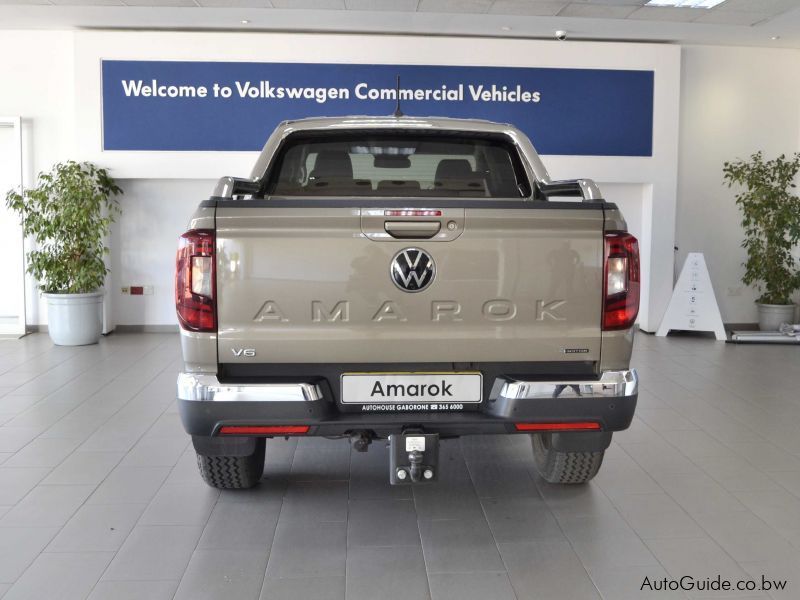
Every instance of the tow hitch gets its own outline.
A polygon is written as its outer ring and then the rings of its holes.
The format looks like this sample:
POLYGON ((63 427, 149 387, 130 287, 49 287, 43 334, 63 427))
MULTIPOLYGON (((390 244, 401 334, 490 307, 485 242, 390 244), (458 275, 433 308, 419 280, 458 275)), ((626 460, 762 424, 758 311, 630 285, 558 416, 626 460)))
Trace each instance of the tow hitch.
POLYGON ((438 476, 438 456, 439 438, 438 434, 428 434, 408 432, 402 434, 389 436, 390 446, 390 483, 394 485, 430 482, 435 481, 438 476))

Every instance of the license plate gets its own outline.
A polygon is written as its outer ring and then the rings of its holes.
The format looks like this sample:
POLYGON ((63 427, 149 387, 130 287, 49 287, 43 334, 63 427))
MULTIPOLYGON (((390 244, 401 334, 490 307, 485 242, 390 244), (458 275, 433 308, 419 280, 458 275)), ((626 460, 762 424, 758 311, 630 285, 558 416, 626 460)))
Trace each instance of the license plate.
POLYGON ((473 372, 443 372, 439 373, 346 373, 341 376, 342 392, 341 396, 343 404, 435 405, 444 410, 464 404, 479 404, 482 399, 482 374, 473 372))

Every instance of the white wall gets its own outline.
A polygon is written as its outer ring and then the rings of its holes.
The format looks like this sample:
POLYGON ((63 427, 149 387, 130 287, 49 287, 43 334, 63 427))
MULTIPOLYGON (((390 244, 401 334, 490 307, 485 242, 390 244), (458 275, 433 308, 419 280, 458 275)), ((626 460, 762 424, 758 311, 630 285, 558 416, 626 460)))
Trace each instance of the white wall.
POLYGON ((209 196, 216 181, 210 180, 138 180, 124 179, 119 182, 125 193, 121 199, 122 216, 113 231, 111 290, 114 319, 117 325, 175 325, 173 276, 178 237, 185 231, 189 218, 199 202, 209 196), (153 296, 133 296, 121 294, 120 287, 133 285, 154 286, 153 296))
POLYGON ((676 244, 679 248, 676 264, 678 271, 688 252, 704 252, 724 322, 756 322, 755 292, 741 285, 745 252, 740 246, 743 237, 738 210, 734 203, 734 191, 722 185, 722 166, 725 161, 746 157, 760 149, 770 158, 782 153, 791 154, 800 148, 800 51, 710 46, 688 46, 682 52, 681 106, 678 183, 678 210, 676 244))

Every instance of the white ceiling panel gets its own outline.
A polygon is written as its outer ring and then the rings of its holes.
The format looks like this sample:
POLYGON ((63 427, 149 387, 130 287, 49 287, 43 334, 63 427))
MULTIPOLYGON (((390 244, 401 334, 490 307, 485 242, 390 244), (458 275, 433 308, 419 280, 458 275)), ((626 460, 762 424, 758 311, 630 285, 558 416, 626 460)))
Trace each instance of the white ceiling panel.
POLYGON ((690 22, 695 20, 701 16, 701 12, 707 9, 664 7, 656 7, 644 6, 630 14, 629 19, 656 21, 690 22))
POLYGON ((415 12, 418 4, 418 0, 345 0, 345 5, 348 10, 381 11, 411 12, 415 12))
POLYGON ((56 5, 71 6, 123 6, 124 4, 122 0, 51 0, 52 4, 56 5))
POLYGON ((728 10, 746 12, 762 12, 776 15, 791 9, 800 7, 800 1, 796 0, 727 0, 713 9, 713 11, 724 11, 728 10))
POLYGON ((197 4, 192 0, 124 0, 125 5, 132 7, 197 7, 197 4))
POLYGON ((344 0, 271 0, 272 4, 275 8, 298 9, 324 9, 322 10, 334 9, 345 10, 344 0))
POLYGON ((576 0, 571 3, 574 4, 589 4, 599 6, 643 6, 650 0, 576 0))
POLYGON ((599 18, 622 19, 627 18, 633 11, 637 10, 638 5, 630 5, 618 6, 607 3, 603 4, 595 3, 589 4, 573 2, 561 11, 558 16, 590 18, 599 18))
POLYGON ((491 7, 489 12, 496 14, 531 16, 555 16, 569 4, 565 1, 549 1, 511 0, 495 0, 491 7))
POLYGON ((701 16, 694 22, 727 25, 750 26, 763 21, 769 20, 773 15, 765 13, 758 13, 734 11, 709 11, 701 16))
POLYGON ((196 3, 202 7, 213 7, 236 8, 267 8, 271 7, 270 0, 195 0, 196 3))
POLYGON ((0 0, 0 5, 46 5, 51 4, 48 0, 0 0))
POLYGON ((459 13, 478 14, 487 13, 494 0, 420 0, 418 7, 418 12, 451 13, 459 13))

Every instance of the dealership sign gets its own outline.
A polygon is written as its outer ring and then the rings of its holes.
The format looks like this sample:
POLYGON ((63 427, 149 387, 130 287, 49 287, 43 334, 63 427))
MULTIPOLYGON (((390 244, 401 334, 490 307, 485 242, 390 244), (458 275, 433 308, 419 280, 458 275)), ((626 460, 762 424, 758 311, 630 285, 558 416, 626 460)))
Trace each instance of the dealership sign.
POLYGON ((279 63, 102 60, 103 150, 196 151, 258 151, 279 121, 315 116, 392 115, 399 97, 402 111, 409 116, 438 116, 485 119, 513 123, 529 135, 540 153, 553 155, 652 156, 654 72, 650 71, 596 69, 279 63))

